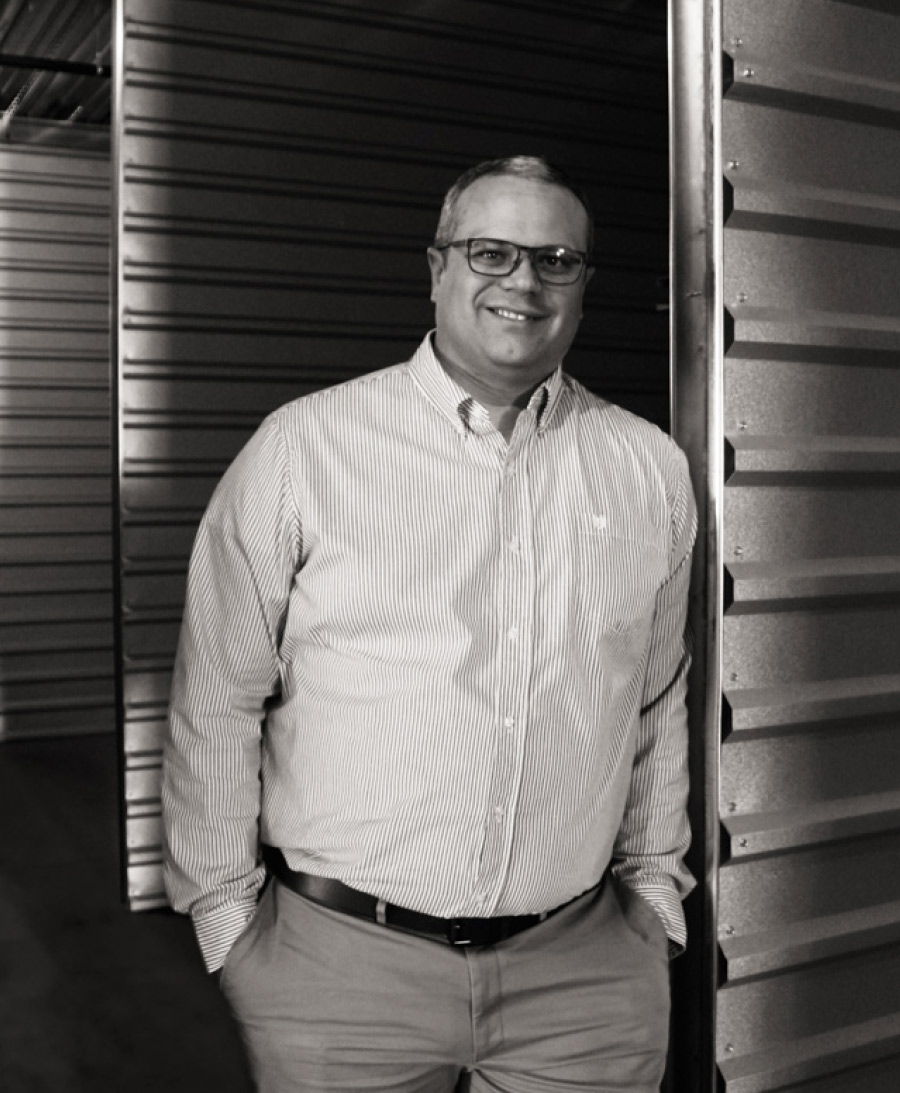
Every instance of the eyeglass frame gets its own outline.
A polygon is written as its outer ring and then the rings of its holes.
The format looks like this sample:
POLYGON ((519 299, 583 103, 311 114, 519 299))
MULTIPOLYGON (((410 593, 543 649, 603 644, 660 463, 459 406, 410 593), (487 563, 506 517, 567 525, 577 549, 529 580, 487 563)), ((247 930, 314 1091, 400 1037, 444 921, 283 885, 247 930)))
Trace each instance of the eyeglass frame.
POLYGON ((587 252, 561 245, 547 244, 534 247, 517 244, 511 241, 490 237, 470 237, 466 239, 457 240, 434 246, 435 250, 442 251, 452 248, 465 248, 467 264, 472 272, 479 276, 499 278, 509 276, 520 267, 523 255, 527 255, 535 274, 542 284, 551 287, 567 287, 578 282, 586 270, 593 267, 587 252), (575 278, 570 281, 546 282, 541 276, 534 259, 536 252, 553 249, 559 250, 579 256, 582 263, 575 278), (514 248, 517 253, 512 269, 501 273, 489 273, 476 269, 472 266, 471 247, 474 242, 495 243, 514 248))

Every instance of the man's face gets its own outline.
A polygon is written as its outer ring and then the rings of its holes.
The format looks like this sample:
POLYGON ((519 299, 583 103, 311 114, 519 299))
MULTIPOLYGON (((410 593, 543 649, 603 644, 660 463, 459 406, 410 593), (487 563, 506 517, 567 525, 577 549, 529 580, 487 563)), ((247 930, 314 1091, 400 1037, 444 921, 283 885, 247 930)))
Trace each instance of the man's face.
MULTIPOLYGON (((490 385, 537 383, 556 367, 570 346, 579 325, 586 274, 573 284, 560 286, 542 284, 526 255, 512 273, 499 277, 481 275, 469 269, 465 249, 434 250, 428 251, 436 318, 436 349, 450 365, 490 385)), ((455 239, 493 238, 527 246, 560 245, 582 251, 587 249, 588 222, 586 212, 574 195, 561 187, 512 176, 490 176, 474 182, 460 197, 455 239)))

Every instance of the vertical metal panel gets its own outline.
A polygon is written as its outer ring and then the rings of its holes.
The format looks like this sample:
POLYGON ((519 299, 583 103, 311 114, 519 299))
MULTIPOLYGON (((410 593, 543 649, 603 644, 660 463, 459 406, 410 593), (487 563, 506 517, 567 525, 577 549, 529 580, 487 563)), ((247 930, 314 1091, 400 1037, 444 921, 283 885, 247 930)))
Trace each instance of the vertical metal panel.
POLYGON ((109 309, 110 168, 108 153, 75 152, 42 146, 42 127, 32 122, 29 143, 0 143, 0 739, 113 730, 114 725, 110 522, 109 309))
POLYGON ((711 1093, 717 1086, 714 1029, 720 958, 716 941, 720 839, 718 797, 721 712, 722 602, 721 544, 724 455, 721 442, 723 397, 721 361, 724 339, 722 295, 722 188, 718 183, 721 152, 721 14, 717 0, 669 0, 670 82, 672 432, 688 455, 698 507, 698 532, 694 554, 689 616, 694 642, 688 697, 690 736, 690 818, 693 837, 687 862, 699 885, 685 903, 689 950, 672 967, 673 1004, 669 1072, 671 1093, 711 1093))
POLYGON ((722 1085, 730 1093, 796 1089, 817 1093, 900 1088, 900 445, 900 67, 900 17, 881 5, 820 0, 724 0, 724 56, 729 81, 722 106, 725 218, 724 295, 732 336, 724 358, 724 425, 720 438, 726 453, 723 538, 726 590, 723 637, 723 721, 720 800, 722 832, 718 927, 723 979, 717 1002, 717 1053, 722 1085))
POLYGON ((542 152, 588 183, 598 213, 598 264, 572 369, 606 394, 662 421, 667 405, 667 322, 660 304, 666 267, 667 190, 665 12, 662 6, 570 1, 554 5, 458 0, 423 4, 322 1, 309 4, 171 0, 121 0, 115 122, 118 201, 118 365, 122 629, 129 899, 136 908, 162 901, 154 785, 188 546, 204 503, 227 462, 267 411, 290 397, 408 357, 432 319, 425 255, 443 192, 458 172, 481 158, 523 152, 542 152))

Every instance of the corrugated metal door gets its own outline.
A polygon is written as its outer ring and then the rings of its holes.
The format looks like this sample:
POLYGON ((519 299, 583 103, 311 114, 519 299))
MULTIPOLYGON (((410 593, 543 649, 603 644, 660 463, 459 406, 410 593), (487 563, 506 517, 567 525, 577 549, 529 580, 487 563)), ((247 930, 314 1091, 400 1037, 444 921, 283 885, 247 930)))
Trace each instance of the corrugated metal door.
POLYGON ((110 169, 108 153, 73 152, 41 145, 43 138, 54 139, 53 127, 31 126, 31 143, 0 143, 0 740, 110 730, 114 729, 112 583, 110 528, 109 297, 110 169))
MULTIPOLYGON (((720 842, 709 878, 720 962, 715 1000, 715 1053, 718 1087, 730 1093, 776 1090, 809 1093, 893 1093, 900 1088, 900 13, 893 4, 820 0, 723 0, 709 11, 713 59, 725 61, 711 180, 723 227, 713 272, 720 296, 722 357, 712 362, 709 388, 721 402, 711 407, 705 467, 725 461, 706 508, 711 532, 718 521, 723 601, 708 682, 721 696, 721 746, 716 748, 720 842)), ((700 377, 685 368, 682 406, 700 377)))
POLYGON ((197 521, 211 489, 240 444, 270 408, 304 392, 407 357, 432 321, 425 248, 432 237, 442 193, 460 171, 481 158, 527 151, 544 153, 589 183, 599 215, 599 268, 573 370, 607 394, 655 418, 665 420, 668 400, 667 322, 659 308, 667 262, 666 43, 664 8, 653 0, 628 5, 570 0, 555 5, 476 0, 287 3, 186 0, 122 0, 117 29, 118 331, 121 511, 120 522, 127 877, 128 898, 134 908, 162 903, 159 861, 159 745, 181 608, 186 559, 197 521))

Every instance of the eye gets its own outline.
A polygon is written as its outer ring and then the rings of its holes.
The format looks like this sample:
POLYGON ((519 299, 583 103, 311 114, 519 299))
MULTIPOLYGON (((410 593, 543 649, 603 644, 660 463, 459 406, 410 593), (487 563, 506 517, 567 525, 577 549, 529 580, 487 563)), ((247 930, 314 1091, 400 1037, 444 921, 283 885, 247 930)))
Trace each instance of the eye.
POLYGON ((540 268, 548 272, 558 273, 570 273, 580 268, 582 261, 579 255, 561 248, 552 248, 538 252, 537 261, 540 268))
POLYGON ((509 246, 494 240, 475 240, 471 243, 470 252, 471 258, 481 266, 491 266, 502 267, 508 264, 512 252, 509 246))

